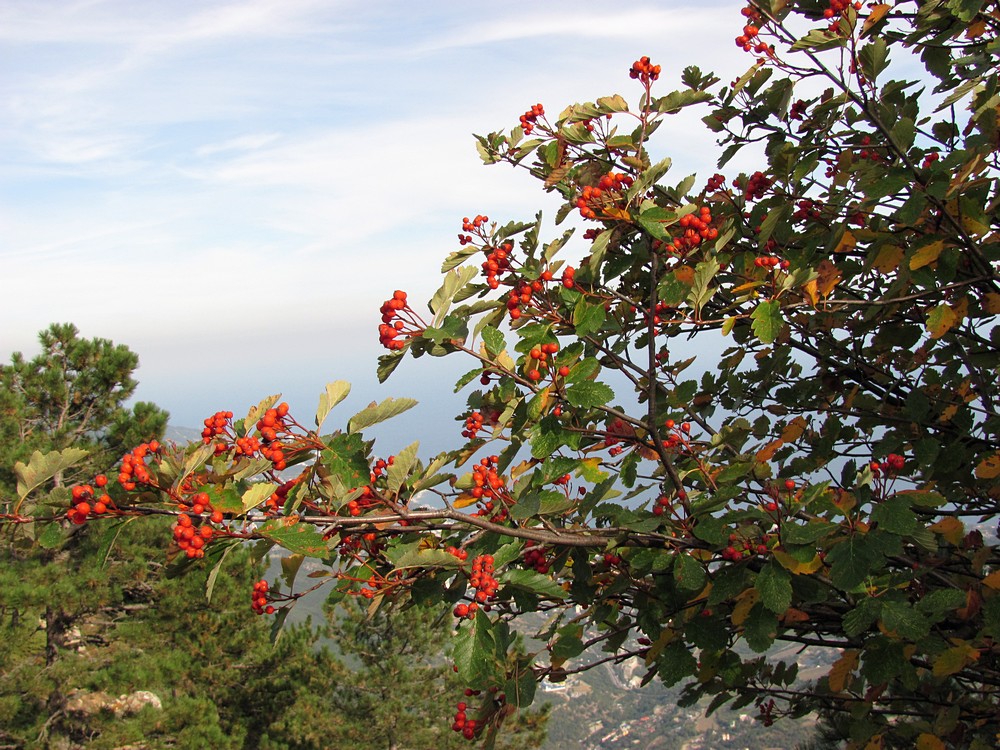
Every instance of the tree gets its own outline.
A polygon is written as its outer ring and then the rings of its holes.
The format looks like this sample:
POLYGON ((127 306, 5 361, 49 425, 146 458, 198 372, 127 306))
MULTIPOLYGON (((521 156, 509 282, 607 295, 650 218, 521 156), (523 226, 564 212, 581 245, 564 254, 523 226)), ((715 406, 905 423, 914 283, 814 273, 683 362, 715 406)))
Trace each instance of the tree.
POLYGON ((123 405, 134 393, 138 382, 131 376, 138 365, 138 357, 124 345, 116 345, 104 338, 80 339, 73 324, 54 324, 38 334, 42 352, 28 361, 20 351, 13 354, 9 365, 0 366, 0 491, 10 496, 15 488, 11 469, 17 461, 25 461, 35 451, 59 451, 71 447, 90 451, 89 467, 108 466, 129 447, 142 441, 162 437, 169 414, 150 403, 138 402, 130 409, 123 405))
MULTIPOLYGON (((457 674, 482 697, 470 734, 491 739, 504 716, 532 701, 534 686, 607 661, 637 659, 667 684, 685 683, 684 701, 756 706, 763 722, 819 711, 857 747, 994 747, 1000 728, 1000 554, 992 529, 1000 509, 1000 422, 997 411, 999 278, 997 17, 995 6, 974 0, 849 4, 843 0, 770 1, 744 7, 737 44, 754 60, 746 74, 727 84, 691 66, 683 70, 679 92, 653 94, 661 68, 643 56, 629 70, 640 91, 636 104, 617 94, 574 105, 551 120, 540 103, 525 111, 515 129, 477 138, 483 160, 520 166, 564 199, 557 224, 576 212, 587 229, 541 243, 542 221, 497 223, 482 215, 463 221, 459 250, 444 261, 445 281, 423 316, 399 290, 382 307, 380 378, 387 378, 405 357, 465 355, 476 364, 457 387, 473 384, 459 448, 423 462, 414 443, 380 459, 361 431, 410 407, 410 399, 387 399, 347 419, 345 431, 323 434, 320 426, 349 386, 332 382, 321 397, 314 429, 267 400, 239 420, 224 411, 207 420, 203 447, 185 456, 157 450, 132 456, 117 496, 117 515, 178 513, 177 543, 189 558, 215 561, 226 548, 251 538, 324 561, 339 590, 383 606, 396 599, 454 608, 457 674), (694 105, 720 142, 719 170, 738 154, 759 164, 751 173, 666 182, 670 161, 655 150, 672 114, 694 105), (797 682, 797 665, 768 658, 776 642, 828 651, 833 666, 813 683, 797 682), (515 650, 517 622, 538 611, 546 612, 545 647, 525 655, 515 650), (183 529, 209 527, 206 546, 183 529), (297 464, 303 467, 291 482, 276 473, 297 464)), ((256 592, 256 607, 282 617, 299 593, 256 592)))

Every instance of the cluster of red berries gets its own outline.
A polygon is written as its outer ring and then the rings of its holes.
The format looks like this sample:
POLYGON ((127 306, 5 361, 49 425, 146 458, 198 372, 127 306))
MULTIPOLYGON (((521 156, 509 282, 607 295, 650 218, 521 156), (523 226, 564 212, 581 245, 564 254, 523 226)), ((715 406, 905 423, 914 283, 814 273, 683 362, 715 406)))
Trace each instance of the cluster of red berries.
POLYGON ((691 424, 686 421, 682 422, 678 425, 672 418, 665 421, 665 426, 669 433, 664 442, 668 448, 674 447, 686 441, 691 431, 691 424))
POLYGON ((755 555, 766 555, 769 551, 770 535, 764 534, 758 539, 748 537, 735 533, 731 533, 728 538, 729 542, 727 547, 722 551, 722 558, 727 561, 736 562, 755 555))
POLYGON ((494 557, 488 554, 477 557, 473 560, 469 584, 475 591, 473 595, 473 601, 467 604, 463 602, 456 605, 453 611, 454 616, 460 619, 473 617, 480 607, 490 601, 495 601, 499 583, 493 576, 494 566, 494 557))
POLYGON ((806 111, 808 106, 805 100, 799 99, 792 103, 789 112, 789 119, 794 120, 805 120, 806 111))
POLYGON ((760 171, 756 171, 747 180, 744 190, 744 194, 747 200, 761 199, 772 184, 772 180, 766 176, 760 171))
POLYGON ((288 493, 297 483, 298 479, 292 479, 279 486, 266 501, 265 506, 268 513, 276 513, 284 506, 288 493))
POLYGON ((801 199, 796 204, 796 210, 791 217, 797 221, 802 221, 811 220, 816 221, 822 218, 821 210, 823 207, 823 202, 811 199, 801 199))
POLYGON ((888 475, 897 474, 905 467, 905 457, 894 453, 890 453, 883 462, 871 462, 870 468, 874 475, 886 474, 888 475))
POLYGON ((152 481, 145 463, 145 457, 158 453, 161 447, 158 441, 154 440, 147 443, 143 443, 137 446, 130 452, 123 456, 117 479, 120 485, 127 491, 133 491, 137 485, 148 485, 152 481))
POLYGON ((521 126, 526 136, 531 134, 539 117, 544 116, 544 107, 539 103, 534 105, 522 115, 518 118, 521 126))
POLYGON ((466 549, 459 548, 452 546, 448 546, 444 549, 447 553, 452 555, 457 558, 460 562, 464 562, 468 557, 468 553, 466 549))
POLYGON ((749 6, 740 10, 746 21, 742 33, 735 40, 736 46, 747 52, 751 52, 761 55, 773 55, 774 47, 762 41, 759 37, 761 16, 757 10, 749 6))
POLYGON ((678 223, 683 230, 683 234, 672 241, 676 252, 683 253, 701 244, 702 240, 712 240, 718 238, 718 230, 710 226, 713 218, 709 206, 702 206, 697 214, 688 214, 681 217, 678 223))
POLYGON ((766 703, 762 702, 758 705, 761 721, 764 727, 768 727, 772 726, 774 722, 773 712, 776 704, 774 700, 770 699, 766 703))
POLYGON ((290 430, 288 415, 289 407, 287 403, 283 402, 276 407, 266 410, 264 414, 255 425, 261 436, 263 443, 260 447, 260 454, 272 462, 275 470, 280 471, 287 467, 282 444, 278 441, 279 435, 287 434, 290 430))
POLYGON ((483 505, 474 515, 481 516, 488 516, 494 521, 501 521, 507 518, 507 507, 514 502, 505 485, 504 478, 497 473, 498 456, 489 456, 481 459, 479 463, 473 466, 473 487, 470 491, 470 495, 483 505))
POLYGON ((829 0, 829 6, 823 12, 824 19, 831 21, 827 29, 827 33, 834 34, 839 33, 840 29, 839 19, 846 10, 852 6, 857 12, 863 7, 862 3, 857 1, 852 3, 850 0, 829 0))
POLYGON ((708 179, 705 189, 706 192, 714 192, 720 190, 726 181, 726 177, 718 172, 708 179))
MULTIPOLYGON (((197 559, 204 557, 204 546, 214 535, 215 531, 211 525, 207 524, 196 526, 191 516, 185 513, 178 516, 177 522, 173 528, 173 537, 179 548, 185 553, 188 558, 197 559)), ((212 511, 207 494, 203 493, 206 505, 202 509, 212 511)))
POLYGON ((538 545, 532 540, 527 540, 525 544, 526 548, 523 558, 523 561, 526 568, 534 569, 537 573, 546 574, 550 571, 550 566, 547 551, 544 547, 538 545))
POLYGON ((860 144, 863 148, 858 151, 858 157, 863 160, 869 160, 878 163, 886 162, 886 158, 883 154, 876 150, 867 148, 871 143, 871 137, 866 134, 860 140, 860 144))
POLYGON ((463 437, 471 440, 476 438, 479 431, 484 427, 484 417, 479 411, 473 411, 466 419, 464 428, 461 433, 463 437))
POLYGON ((922 165, 925 169, 929 167, 934 163, 939 160, 940 156, 940 152, 931 152, 926 155, 923 160, 922 165))
POLYGON ((407 296, 404 291, 396 290, 391 298, 383 303, 380 309, 382 322, 379 326, 379 341, 387 349, 394 351, 404 348, 406 342, 398 337, 410 338, 421 334, 425 327, 407 303, 407 296))
POLYGON ((609 453, 612 457, 620 455, 625 449, 618 444, 622 438, 632 440, 635 436, 635 429, 629 424, 620 418, 616 417, 608 422, 604 439, 604 446, 609 448, 609 453))
POLYGON ((481 266, 486 277, 488 286, 492 289, 496 289, 500 286, 499 274, 512 270, 511 259, 511 253, 513 249, 513 243, 507 242, 496 248, 485 247, 483 250, 487 257, 481 266))
MULTIPOLYGON (((220 411, 209 417, 204 420, 204 428, 201 433, 203 442, 206 446, 211 443, 215 437, 227 435, 227 429, 233 416, 233 412, 229 411, 220 411)), ((216 453, 220 452, 217 444, 216 453)), ((223 446, 222 451, 226 448, 223 446)))
POLYGON ((452 730, 456 732, 460 732, 465 739, 472 740, 475 738, 477 727, 477 720, 467 718, 467 704, 464 700, 457 703, 457 708, 452 725, 452 730))
POLYGON ((620 193, 633 185, 634 177, 618 173, 609 173, 602 176, 596 186, 587 185, 582 188, 581 193, 575 204, 579 210, 582 217, 588 219, 597 219, 598 215, 604 213, 605 209, 620 199, 620 193))
POLYGON ((70 508, 66 516, 72 523, 79 525, 83 524, 91 513, 98 515, 106 513, 109 509, 114 507, 114 503, 108 494, 104 492, 98 496, 97 490, 103 490, 106 486, 108 481, 106 475, 97 475, 93 481, 97 488, 89 484, 73 486, 71 493, 70 508))
POLYGON ((639 60, 635 61, 632 66, 629 73, 631 79, 636 80, 648 85, 649 83, 658 79, 661 69, 660 65, 652 65, 648 56, 642 56, 639 60))
POLYGON ((787 269, 790 265, 790 261, 774 256, 758 256, 754 258, 754 266, 758 268, 772 269, 780 267, 783 270, 787 269))
POLYGON ((252 593, 252 600, 251 607, 253 612, 258 615, 267 614, 273 614, 275 610, 274 606, 269 604, 269 585, 266 580, 261 580, 254 583, 252 593))
MULTIPOLYGON (((529 368, 526 373, 529 380, 536 382, 542 379, 543 375, 542 371, 548 371, 550 366, 550 357, 559 351, 559 345, 555 342, 548 342, 532 348, 529 352, 527 365, 529 368)), ((570 370, 568 366, 563 365, 558 370, 559 375, 563 377, 567 376, 570 370)))
MULTIPOLYGON (((656 516, 660 516, 673 508, 673 501, 668 495, 660 495, 655 502, 651 512, 656 516)), ((676 495, 677 500, 682 502, 687 499, 687 493, 683 490, 679 490, 676 495)))

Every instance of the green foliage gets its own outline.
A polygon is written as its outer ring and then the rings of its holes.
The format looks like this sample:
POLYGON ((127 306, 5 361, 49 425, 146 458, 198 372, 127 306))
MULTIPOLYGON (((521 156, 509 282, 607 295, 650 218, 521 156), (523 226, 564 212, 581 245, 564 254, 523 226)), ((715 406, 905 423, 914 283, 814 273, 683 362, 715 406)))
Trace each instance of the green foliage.
MULTIPOLYGON (((196 492, 245 493, 251 476, 276 486, 212 525, 219 536, 281 544, 319 561, 339 597, 365 597, 375 613, 412 602, 454 610, 457 672, 473 689, 496 689, 497 699, 481 709, 473 733, 489 744, 502 720, 530 701, 529 680, 556 680, 604 661, 639 660, 651 678, 684 685, 683 703, 757 705, 763 722, 819 711, 851 747, 995 747, 1000 729, 1000 553, 992 528, 1000 516, 1000 395, 997 391, 1000 300, 997 18, 982 2, 851 5, 823 19, 823 2, 752 2, 738 43, 759 58, 730 85, 689 67, 679 92, 653 95, 660 69, 644 57, 630 71, 642 93, 632 103, 617 95, 571 106, 551 121, 535 106, 514 130, 476 137, 483 161, 520 167, 564 199, 556 223, 578 211, 588 230, 544 244, 541 224, 464 221, 462 249, 450 256, 428 321, 398 293, 383 306, 381 380, 392 374, 405 353, 471 357, 478 367, 458 387, 473 383, 461 446, 424 463, 412 448, 379 459, 360 431, 411 406, 409 400, 388 400, 344 421, 348 432, 322 436, 277 412, 225 425, 214 445, 185 457, 164 451, 143 459, 151 478, 133 493, 114 490, 121 515, 148 515, 157 491, 168 513, 194 513, 196 492), (702 107, 705 125, 719 137, 719 169, 749 146, 761 161, 754 173, 668 182, 670 161, 653 152, 674 111, 702 107), (806 686, 772 653, 782 643, 830 650, 833 667, 806 686), (516 625, 537 611, 547 615, 534 652, 520 650, 516 625), (293 483, 277 476, 286 459, 303 467, 293 483)), ((297 593, 272 592, 259 600, 282 618, 297 593)), ((194 560, 205 552, 179 536, 176 543, 194 560)), ((342 386, 332 386, 319 410, 324 418, 342 386)))

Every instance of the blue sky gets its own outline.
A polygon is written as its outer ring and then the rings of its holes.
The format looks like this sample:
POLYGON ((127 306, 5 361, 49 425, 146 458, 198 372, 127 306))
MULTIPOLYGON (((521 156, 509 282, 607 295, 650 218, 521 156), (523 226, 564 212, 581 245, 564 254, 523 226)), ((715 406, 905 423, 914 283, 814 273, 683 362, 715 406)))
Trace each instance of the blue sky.
MULTIPOLYGON (((555 206, 524 172, 480 165, 470 134, 514 127, 521 112, 537 101, 555 114, 568 104, 618 92, 635 101, 639 88, 626 75, 631 62, 646 53, 662 66, 661 91, 673 89, 684 66, 693 63, 730 80, 751 63, 731 42, 742 26, 738 3, 637 2, 626 5, 560 0, 531 5, 460 2, 269 0, 178 2, 110 0, 10 0, 0 5, 0 254, 2 273, 0 360, 16 350, 34 353, 36 332, 53 322, 73 321, 84 334, 127 344, 141 356, 139 397, 169 409, 175 424, 194 426, 219 407, 238 411, 280 390, 299 412, 311 412, 326 381, 346 378, 356 386, 350 403, 332 415, 330 425, 373 398, 411 394, 426 404, 417 421, 459 411, 448 381, 468 368, 468 362, 410 360, 380 389, 376 383, 378 307, 398 287, 416 300, 428 299, 439 282, 440 261, 455 248, 462 216, 483 213, 494 219, 528 219, 541 207, 552 217, 555 206)), ((675 161, 675 176, 712 174, 717 152, 694 116, 681 116, 657 142, 675 161)))

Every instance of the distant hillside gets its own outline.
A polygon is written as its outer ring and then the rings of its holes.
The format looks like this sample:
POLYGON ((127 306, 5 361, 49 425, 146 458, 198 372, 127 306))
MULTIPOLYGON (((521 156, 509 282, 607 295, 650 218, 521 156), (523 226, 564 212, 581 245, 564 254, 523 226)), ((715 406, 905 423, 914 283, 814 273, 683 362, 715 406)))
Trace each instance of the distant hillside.
POLYGON ((165 433, 165 439, 180 444, 186 444, 193 441, 200 440, 201 436, 201 428, 193 428, 168 424, 165 433))

